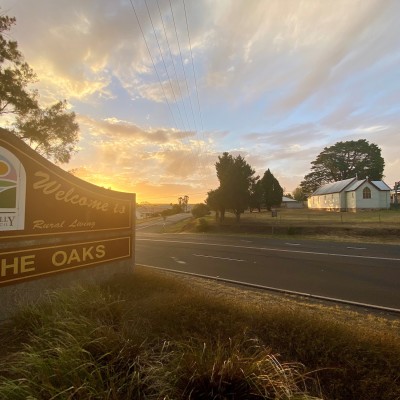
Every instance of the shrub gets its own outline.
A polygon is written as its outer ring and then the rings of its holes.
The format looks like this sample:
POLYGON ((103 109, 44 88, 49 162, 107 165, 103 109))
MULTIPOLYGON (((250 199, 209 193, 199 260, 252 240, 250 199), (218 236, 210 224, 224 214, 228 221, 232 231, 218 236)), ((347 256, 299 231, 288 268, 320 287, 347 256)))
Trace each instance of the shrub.
POLYGON ((198 221, 197 227, 196 228, 198 232, 205 232, 209 231, 210 227, 210 226, 206 219, 202 218, 201 217, 198 221))
POLYGON ((196 218, 200 218, 204 217, 210 213, 209 207, 205 204, 201 203, 194 205, 191 212, 192 212, 192 215, 196 218))

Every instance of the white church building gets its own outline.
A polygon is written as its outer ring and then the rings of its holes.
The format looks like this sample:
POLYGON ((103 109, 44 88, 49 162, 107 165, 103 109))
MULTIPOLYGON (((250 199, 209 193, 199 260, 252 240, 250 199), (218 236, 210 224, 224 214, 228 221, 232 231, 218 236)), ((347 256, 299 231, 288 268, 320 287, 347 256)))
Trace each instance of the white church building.
POLYGON ((308 199, 308 208, 311 209, 333 211, 351 211, 389 209, 390 207, 390 188, 384 181, 370 181, 369 179, 359 180, 356 178, 352 178, 341 181, 330 183, 322 186, 315 191, 308 199))

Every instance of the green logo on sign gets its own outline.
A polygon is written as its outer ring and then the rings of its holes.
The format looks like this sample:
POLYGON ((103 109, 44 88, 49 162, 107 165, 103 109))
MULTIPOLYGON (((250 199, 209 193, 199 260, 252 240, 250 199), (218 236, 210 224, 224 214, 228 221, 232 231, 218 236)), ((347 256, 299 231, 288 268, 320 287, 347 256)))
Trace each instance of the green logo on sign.
POLYGON ((0 208, 16 208, 17 191, 16 193, 17 185, 17 175, 14 169, 7 160, 0 156, 0 208))

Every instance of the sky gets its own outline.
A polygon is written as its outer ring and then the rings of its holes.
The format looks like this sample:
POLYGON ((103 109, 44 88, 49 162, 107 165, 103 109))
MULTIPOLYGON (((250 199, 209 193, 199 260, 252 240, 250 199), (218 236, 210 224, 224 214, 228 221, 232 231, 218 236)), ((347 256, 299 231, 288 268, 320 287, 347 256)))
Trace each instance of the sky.
POLYGON ((400 1, 392 0, 122 0, 1 0, 1 12, 18 19, 8 36, 17 43, 26 60, 37 74, 41 104, 46 106, 65 98, 80 127, 78 150, 63 168, 92 183, 116 190, 136 193, 138 202, 177 203, 180 196, 189 195, 189 203, 203 203, 209 190, 218 188, 215 164, 223 152, 243 156, 260 177, 269 168, 286 192, 292 192, 311 169, 311 163, 324 148, 340 141, 365 139, 380 146, 385 161, 384 180, 391 188, 400 178, 400 1))

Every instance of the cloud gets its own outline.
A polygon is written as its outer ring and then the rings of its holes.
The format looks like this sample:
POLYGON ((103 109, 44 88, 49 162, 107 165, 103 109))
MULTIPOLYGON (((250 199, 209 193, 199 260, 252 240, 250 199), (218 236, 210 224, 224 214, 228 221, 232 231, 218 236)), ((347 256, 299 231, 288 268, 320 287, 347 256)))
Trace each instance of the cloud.
POLYGON ((27 60, 36 71, 40 73, 42 86, 51 85, 57 88, 69 98, 85 98, 103 90, 110 84, 112 74, 124 82, 133 80, 142 73, 147 73, 151 64, 150 59, 143 40, 137 40, 140 36, 140 31, 135 20, 135 16, 129 3, 121 1, 111 4, 104 0, 88 0, 84 2, 77 0, 61 0, 55 8, 54 3, 42 0, 38 0, 35 4, 35 13, 24 13, 17 10, 23 5, 15 4, 10 8, 10 13, 16 11, 20 16, 17 21, 18 26, 23 26, 25 31, 35 32, 29 40, 29 46, 25 45, 23 40, 19 40, 20 46, 27 60), (36 51, 43 48, 42 52, 36 51))
POLYGON ((177 144, 196 135, 192 132, 184 132, 173 129, 151 129, 145 130, 127 121, 123 121, 113 118, 102 120, 98 120, 81 115, 77 117, 80 125, 87 128, 93 138, 99 136, 111 140, 118 138, 128 138, 133 143, 142 142, 140 143, 157 144, 177 144))
POLYGON ((288 144, 292 146, 309 145, 309 143, 318 140, 327 136, 327 133, 322 130, 317 124, 311 123, 307 123, 303 124, 295 124, 285 128, 272 131, 267 131, 263 133, 251 133, 243 135, 243 137, 248 143, 262 144, 268 144, 269 146, 286 147, 288 144))
MULTIPOLYGON (((347 57, 352 57, 353 47, 357 41, 361 39, 363 35, 381 14, 387 5, 380 2, 370 2, 361 9, 357 7, 357 17, 345 20, 336 27, 335 32, 336 32, 330 45, 324 49, 321 49, 321 52, 314 60, 312 67, 292 93, 281 102, 280 107, 287 109, 293 109, 313 95, 316 90, 320 90, 332 77, 335 73, 335 69, 340 68, 340 64, 344 62, 347 57)), ((354 7, 351 11, 355 11, 354 7)), ((348 8, 346 7, 348 13, 348 8)))
POLYGON ((133 2, 140 24, 140 28, 130 1, 70 0, 23 2, 15 0, 4 0, 2 9, 18 18, 11 33, 29 63, 38 74, 40 101, 45 105, 66 97, 77 115, 81 130, 80 151, 72 160, 73 166, 85 168, 93 179, 132 188, 142 182, 146 193, 175 185, 196 189, 202 185, 209 190, 216 187, 214 163, 223 151, 243 154, 259 174, 270 168, 288 190, 293 189, 309 170, 310 164, 324 147, 339 141, 365 138, 381 147, 386 163, 385 174, 394 181, 399 161, 397 140, 400 124, 400 81, 398 77, 400 24, 396 21, 400 11, 399 1, 338 0, 333 2, 313 0, 300 2, 274 0, 245 2, 226 0, 207 0, 187 2, 162 0, 147 1, 152 20, 150 21, 144 0, 133 2))
POLYGON ((145 180, 149 182, 149 187, 153 186, 159 189, 168 187, 171 191, 175 187, 188 188, 187 192, 201 189, 209 180, 210 167, 209 160, 213 157, 209 152, 209 146, 205 143, 198 142, 192 132, 178 132, 172 129, 144 129, 126 121, 120 120, 114 117, 103 120, 97 120, 84 116, 79 116, 79 122, 83 131, 80 143, 82 149, 73 159, 69 168, 77 168, 76 174, 81 178, 104 187, 110 187, 116 190, 135 191, 143 200, 144 193, 140 191, 137 185, 145 180), (182 134, 187 141, 182 141, 182 134), (90 158, 84 155, 90 154, 90 158))

